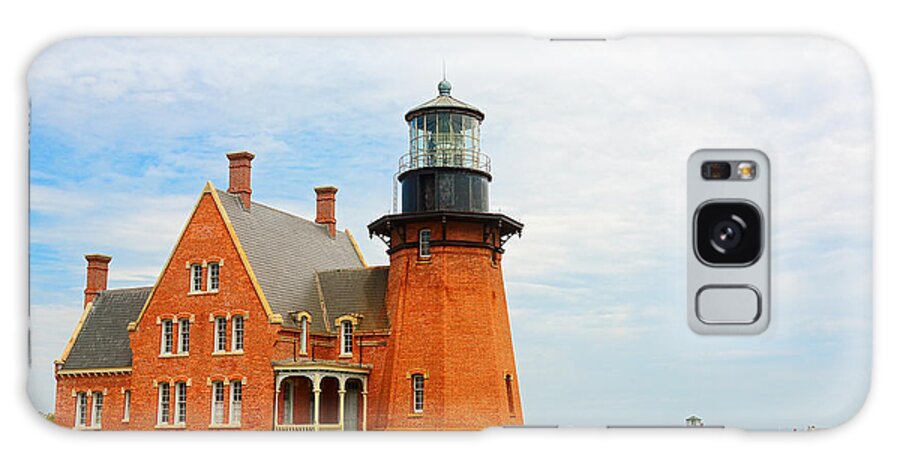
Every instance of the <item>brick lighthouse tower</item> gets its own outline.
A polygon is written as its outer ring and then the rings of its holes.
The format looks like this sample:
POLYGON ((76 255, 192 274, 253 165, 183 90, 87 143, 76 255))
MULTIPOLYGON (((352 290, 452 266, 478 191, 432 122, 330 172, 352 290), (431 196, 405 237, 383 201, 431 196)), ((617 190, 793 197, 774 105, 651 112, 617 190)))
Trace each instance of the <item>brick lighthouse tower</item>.
POLYGON ((380 380, 384 400, 373 415, 375 428, 400 429, 480 429, 493 426, 522 424, 522 411, 501 264, 505 243, 512 235, 520 235, 523 225, 507 216, 489 212, 490 158, 481 152, 480 133, 484 112, 451 96, 451 84, 444 79, 438 85, 439 95, 407 112, 405 118, 409 126, 409 153, 400 158, 398 176, 402 201, 402 212, 383 216, 368 226, 370 235, 376 235, 387 244, 390 263, 386 303, 391 324, 386 367, 380 380))

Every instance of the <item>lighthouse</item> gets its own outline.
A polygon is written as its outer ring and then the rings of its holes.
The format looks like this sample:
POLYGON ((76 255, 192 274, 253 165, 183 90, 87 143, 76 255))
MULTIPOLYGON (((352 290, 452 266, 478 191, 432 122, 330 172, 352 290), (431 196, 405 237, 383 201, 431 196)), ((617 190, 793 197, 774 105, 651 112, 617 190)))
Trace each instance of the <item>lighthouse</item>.
POLYGON ((399 212, 380 217, 368 226, 370 235, 379 237, 387 245, 390 261, 385 299, 391 327, 385 365, 379 383, 384 400, 373 414, 375 427, 391 429, 479 429, 495 426, 522 424, 522 410, 502 270, 503 247, 512 236, 521 235, 523 224, 505 215, 490 211, 491 160, 481 149, 481 127, 486 115, 480 110, 451 96, 452 85, 445 79, 438 84, 438 96, 409 110, 404 116, 409 128, 409 151, 399 158, 397 177, 402 205, 399 212))

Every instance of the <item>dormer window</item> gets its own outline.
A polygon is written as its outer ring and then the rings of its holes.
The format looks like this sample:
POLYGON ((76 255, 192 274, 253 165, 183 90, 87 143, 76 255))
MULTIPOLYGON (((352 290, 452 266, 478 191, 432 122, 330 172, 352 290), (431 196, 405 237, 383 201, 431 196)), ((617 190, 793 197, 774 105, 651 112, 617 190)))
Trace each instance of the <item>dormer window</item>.
POLYGON ((353 325, 351 320, 343 320, 341 323, 341 331, 340 335, 341 339, 341 350, 340 354, 343 356, 352 356, 353 348, 353 325))
POLYGON ((305 316, 301 316, 299 324, 300 324, 300 353, 307 353, 308 339, 309 317, 305 316))
POLYGON ((419 258, 423 259, 427 259, 431 257, 430 245, 431 237, 431 229, 423 229, 419 231, 419 258))
POLYGON ((199 264, 192 264, 190 270, 191 268, 191 292, 202 292, 202 266, 199 264))

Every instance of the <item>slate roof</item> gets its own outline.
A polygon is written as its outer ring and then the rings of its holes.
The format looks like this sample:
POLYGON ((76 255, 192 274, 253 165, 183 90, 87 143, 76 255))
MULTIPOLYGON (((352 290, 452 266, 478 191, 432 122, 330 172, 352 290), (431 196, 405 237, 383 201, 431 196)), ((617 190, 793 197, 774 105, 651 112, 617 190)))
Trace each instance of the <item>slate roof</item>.
POLYGON ((338 231, 334 240, 329 236, 327 227, 308 220, 252 201, 249 210, 244 209, 238 196, 219 190, 218 194, 264 294, 274 313, 283 315, 285 325, 295 325, 291 312, 306 311, 313 315, 311 330, 321 332, 328 330, 323 317, 315 317, 322 312, 316 280, 316 273, 320 271, 351 268, 362 269, 363 263, 346 233, 338 231))
POLYGON ((342 315, 351 314, 359 316, 359 323, 355 330, 360 331, 380 331, 389 329, 390 325, 385 304, 385 294, 387 286, 388 272, 388 267, 375 267, 360 269, 346 269, 318 272, 317 277, 320 284, 321 293, 330 327, 330 329, 335 330, 333 321, 342 315))
POLYGON ((91 309, 65 361, 64 369, 118 368, 131 367, 132 357, 127 328, 128 324, 136 320, 153 287, 138 287, 102 291, 95 299, 91 309))

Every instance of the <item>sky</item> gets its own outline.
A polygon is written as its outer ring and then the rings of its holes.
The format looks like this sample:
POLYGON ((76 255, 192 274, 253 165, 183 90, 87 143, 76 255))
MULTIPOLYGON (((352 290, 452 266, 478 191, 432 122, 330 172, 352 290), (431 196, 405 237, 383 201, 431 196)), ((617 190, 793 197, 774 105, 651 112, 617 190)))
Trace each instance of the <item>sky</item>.
POLYGON ((352 230, 369 264, 387 264, 384 244, 366 235, 366 225, 392 208, 392 177, 408 142, 404 112, 436 95, 444 61, 454 96, 485 111, 481 146, 492 159, 491 208, 524 222, 523 236, 508 241, 503 263, 525 421, 533 425, 678 425, 694 413, 710 424, 756 429, 835 426, 851 418, 868 393, 871 348, 872 105, 869 75, 859 56, 841 43, 823 39, 639 37, 603 42, 551 42, 535 38, 175 39, 86 38, 57 42, 37 56, 27 75, 30 98, 30 397, 38 411, 52 411, 54 398, 53 360, 59 357, 81 313, 86 252, 111 254, 110 288, 152 285, 206 181, 227 189, 227 152, 245 150, 255 153, 252 184, 254 200, 312 219, 315 214, 314 185, 336 184, 338 227, 352 230), (685 269, 688 250, 685 169, 688 156, 699 148, 757 148, 768 154, 772 167, 772 323, 758 337, 699 336, 686 323, 685 269))

